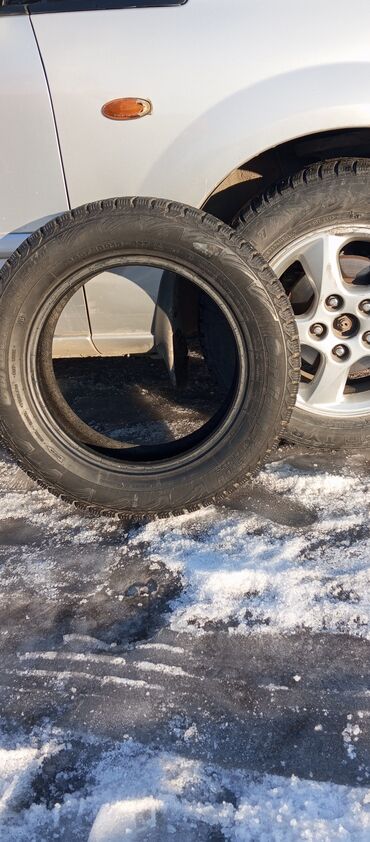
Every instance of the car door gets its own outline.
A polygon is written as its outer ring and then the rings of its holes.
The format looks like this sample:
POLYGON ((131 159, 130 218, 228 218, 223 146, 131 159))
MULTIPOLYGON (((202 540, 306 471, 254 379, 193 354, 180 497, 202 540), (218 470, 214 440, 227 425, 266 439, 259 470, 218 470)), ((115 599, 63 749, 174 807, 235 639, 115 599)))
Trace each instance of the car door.
POLYGON ((25 7, 17 4, 4 5, 0 3, 0 105, 1 121, 0 144, 0 257, 6 257, 26 234, 34 230, 47 218, 69 209, 50 97, 41 59, 29 17, 25 12, 25 7))
MULTIPOLYGON (((142 192, 143 172, 149 163, 148 152, 155 139, 158 147, 161 143, 154 115, 124 123, 104 118, 101 112, 103 104, 120 96, 148 97, 151 91, 151 56, 145 73, 139 59, 133 67, 132 57, 140 54, 144 24, 155 55, 155 45, 152 39, 153 23, 169 20, 167 16, 180 11, 186 0, 63 0, 38 0, 29 4, 32 23, 43 59, 52 98, 71 206, 112 196, 142 192)), ((84 290, 94 346, 103 356, 148 352, 153 346, 153 326, 155 309, 161 273, 154 269, 134 267, 127 272, 106 272, 87 283, 84 290)))
MULTIPOLYGON (((29 16, 24 6, 13 3, 4 5, 0 4, 0 111, 2 119, 0 140, 0 265, 32 231, 49 218, 68 209, 68 201, 57 135, 50 96, 41 58, 29 16)), ((92 345, 84 295, 81 289, 65 311, 56 335, 56 349, 59 356, 91 352, 92 345)))

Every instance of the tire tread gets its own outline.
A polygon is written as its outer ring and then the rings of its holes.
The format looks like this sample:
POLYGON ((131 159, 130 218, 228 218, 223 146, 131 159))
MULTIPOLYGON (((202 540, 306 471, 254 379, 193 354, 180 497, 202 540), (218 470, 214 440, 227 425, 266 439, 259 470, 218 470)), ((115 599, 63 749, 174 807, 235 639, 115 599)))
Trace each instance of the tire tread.
MULTIPOLYGON (((111 509, 107 506, 91 504, 77 500, 56 482, 52 486, 46 482, 43 476, 20 450, 0 417, 0 439, 26 474, 43 488, 76 508, 97 516, 101 515, 118 516, 133 522, 153 516, 162 517, 196 510, 201 505, 220 504, 233 491, 247 484, 263 464, 280 440, 282 432, 287 428, 296 399, 300 366, 300 351, 296 326, 290 304, 279 281, 255 248, 235 231, 205 212, 169 200, 134 197, 107 199, 87 204, 66 212, 51 220, 29 236, 5 262, 0 272, 0 295, 2 295, 11 279, 26 257, 31 257, 41 246, 45 246, 57 235, 68 229, 71 223, 87 215, 97 219, 107 211, 129 208, 155 209, 158 216, 194 219, 206 231, 216 233, 226 239, 248 264, 248 268, 258 276, 262 277, 279 319, 285 341, 288 365, 287 386, 281 408, 279 426, 271 440, 269 447, 260 456, 253 470, 237 480, 233 480, 223 490, 205 497, 197 503, 182 508, 172 507, 158 515, 146 512, 111 509)), ((274 193, 270 199, 274 202, 274 193)), ((266 196, 263 201, 268 201, 266 196)))

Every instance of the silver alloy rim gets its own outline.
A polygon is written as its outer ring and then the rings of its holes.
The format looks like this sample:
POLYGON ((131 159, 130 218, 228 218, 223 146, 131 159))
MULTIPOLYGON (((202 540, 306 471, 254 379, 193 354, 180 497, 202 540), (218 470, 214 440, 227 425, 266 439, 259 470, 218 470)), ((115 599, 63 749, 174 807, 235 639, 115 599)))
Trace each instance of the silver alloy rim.
POLYGON ((362 416, 370 413, 370 376, 367 388, 349 390, 347 383, 349 375, 356 369, 370 369, 370 332, 370 313, 364 312, 359 305, 370 300, 370 285, 360 285, 348 283, 344 280, 340 266, 339 257, 343 248, 352 242, 364 241, 369 243, 370 254, 370 227, 344 225, 314 231, 294 241, 270 260, 272 268, 280 278, 294 263, 299 262, 311 287, 313 296, 308 309, 296 317, 303 359, 314 352, 319 360, 316 371, 309 382, 301 381, 297 398, 297 406, 302 410, 321 415, 344 417, 362 416), (342 336, 336 328, 338 315, 345 327, 352 321, 353 329, 351 335, 342 336), (333 311, 326 300, 331 296, 339 297, 339 305, 333 311))

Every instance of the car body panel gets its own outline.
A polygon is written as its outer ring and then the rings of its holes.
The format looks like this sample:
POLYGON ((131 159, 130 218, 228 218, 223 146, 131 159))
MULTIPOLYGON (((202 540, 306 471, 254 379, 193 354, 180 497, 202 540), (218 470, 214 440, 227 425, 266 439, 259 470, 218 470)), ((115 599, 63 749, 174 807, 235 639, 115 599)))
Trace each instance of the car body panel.
POLYGON ((356 27, 356 38, 348 38, 348 16, 338 14, 337 0, 312 0, 304 13, 297 8, 296 0, 265 0, 257 5, 253 0, 191 0, 186 5, 167 8, 139 8, 33 16, 33 22, 45 63, 54 106, 71 203, 77 205, 97 198, 134 194, 162 196, 198 206, 231 170, 266 149, 305 133, 354 126, 370 125, 370 102, 368 94, 370 75, 370 7, 366 0, 355 0, 352 10, 362 27, 356 27), (121 96, 139 96, 153 102, 153 113, 142 119, 123 123, 105 119, 100 112, 103 103, 121 96))
POLYGON ((19 235, 34 230, 47 218, 62 212, 68 208, 66 189, 48 88, 39 53, 28 15, 11 15, 0 18, 0 102, 2 122, 0 137, 1 182, 0 197, 0 231, 2 238, 7 237, 6 241, 0 244, 0 255, 6 257, 13 243, 19 244, 19 235), (14 242, 9 238, 15 236, 14 242))
MULTIPOLYGON (((29 233, 49 218, 68 209, 68 201, 56 130, 47 82, 32 28, 28 15, 9 15, 0 19, 0 75, 2 82, 0 89, 0 106, 2 118, 2 130, 0 134, 1 187, 0 192, 0 265, 16 249, 29 233)), ((77 349, 88 348, 90 341, 90 333, 85 301, 81 292, 64 313, 59 328, 59 352, 68 351, 68 355, 74 355, 77 349)))
POLYGON ((53 357, 58 358, 88 356, 99 356, 99 353, 95 347, 91 336, 89 320, 87 314, 86 301, 83 288, 80 288, 66 305, 58 321, 54 335, 53 346, 53 357))
MULTIPOLYGON (((0 257, 6 257, 25 232, 36 229, 42 219, 68 207, 67 188, 71 206, 112 196, 137 194, 164 197, 200 206, 231 171, 265 150, 308 133, 370 125, 370 40, 370 7, 367 0, 354 0, 351 10, 361 26, 356 28, 356 38, 348 38, 348 16, 338 14, 338 0, 312 0, 303 13, 294 0, 266 0, 258 5, 252 0, 189 0, 185 5, 76 11, 53 12, 37 14, 38 4, 29 6, 32 23, 26 15, 0 18, 0 68, 5 84, 1 98, 11 127, 0 148, 10 168, 2 179, 0 214, 3 234, 0 257), (103 118, 101 108, 106 101, 129 96, 150 99, 154 112, 142 119, 120 122, 103 118), (11 102, 17 95, 17 108, 11 102)), ((81 353, 135 353, 152 348, 156 281, 145 284, 106 273, 93 281, 69 305, 58 325, 55 346, 57 355, 81 353)))
POLYGON ((113 356, 130 353, 144 353, 152 350, 154 342, 153 329, 154 314, 162 271, 148 266, 133 266, 102 273, 85 285, 85 292, 88 305, 92 339, 95 346, 102 355, 113 356))

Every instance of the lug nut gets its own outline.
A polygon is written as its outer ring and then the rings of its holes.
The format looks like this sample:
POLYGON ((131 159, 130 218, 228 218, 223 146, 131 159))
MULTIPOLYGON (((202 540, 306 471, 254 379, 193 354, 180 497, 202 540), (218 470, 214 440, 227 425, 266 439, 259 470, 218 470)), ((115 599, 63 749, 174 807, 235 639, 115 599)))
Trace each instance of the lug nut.
POLYGON ((332 350, 333 355, 340 359, 342 359, 346 357, 348 353, 348 349, 345 345, 337 344, 332 350))
POLYGON ((343 300, 340 296, 336 295, 329 295, 326 300, 325 303, 327 307, 333 310, 337 310, 338 309, 342 306, 343 302, 343 300))
POLYGON ((310 332, 314 335, 318 337, 319 337, 323 336, 326 330, 325 326, 323 324, 319 323, 314 323, 310 328, 310 332))
POLYGON ((370 312, 370 300, 368 299, 364 299, 359 305, 359 309, 363 312, 367 314, 369 314, 370 312))
POLYGON ((363 335, 362 338, 363 342, 368 345, 370 345, 370 331, 366 331, 363 335))

